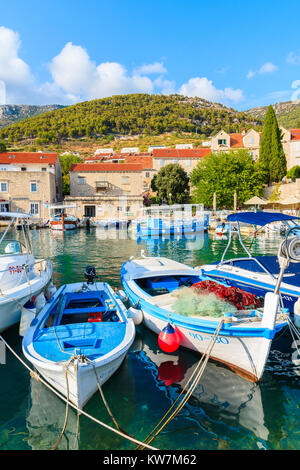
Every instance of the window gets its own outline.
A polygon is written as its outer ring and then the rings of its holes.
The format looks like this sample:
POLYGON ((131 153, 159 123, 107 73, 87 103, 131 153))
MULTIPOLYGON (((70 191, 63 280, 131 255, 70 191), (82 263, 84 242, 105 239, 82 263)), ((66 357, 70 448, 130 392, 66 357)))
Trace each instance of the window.
POLYGON ((218 145, 226 145, 226 139, 218 139, 218 145))
POLYGON ((186 160, 186 164, 189 168, 191 165, 191 160, 186 160))
POLYGON ((42 171, 46 172, 47 170, 47 168, 43 167, 42 166, 42 171))
POLYGON ((38 187, 37 182, 31 182, 30 185, 30 191, 32 192, 36 192, 38 191, 38 187))
POLYGON ((1 182, 0 184, 0 188, 1 192, 8 192, 8 183, 6 182, 1 182))
POLYGON ((39 213, 39 203, 30 203, 30 213, 33 215, 38 215, 39 213))
POLYGON ((26 171, 28 169, 25 167, 21 167, 21 171, 26 171))
POLYGON ((0 212, 9 212, 9 203, 1 203, 0 206, 0 212))
POLYGON ((84 216, 87 217, 95 217, 96 209, 95 211, 95 206, 84 206, 84 216))
POLYGON ((253 144, 254 143, 254 139, 255 138, 251 137, 249 139, 249 144, 253 144))
POLYGON ((86 183, 85 177, 78 176, 78 184, 82 184, 81 185, 86 183))
POLYGON ((174 161, 173 159, 173 164, 177 164, 178 162, 178 160, 176 158, 174 161))
POLYGON ((164 166, 165 161, 163 159, 159 159, 159 166, 160 168, 164 166))
POLYGON ((127 176, 122 176, 122 184, 126 185, 129 184, 130 180, 129 182, 129 177, 127 176))
POLYGON ((146 172, 145 175, 146 178, 149 178, 150 176, 150 172, 146 172))

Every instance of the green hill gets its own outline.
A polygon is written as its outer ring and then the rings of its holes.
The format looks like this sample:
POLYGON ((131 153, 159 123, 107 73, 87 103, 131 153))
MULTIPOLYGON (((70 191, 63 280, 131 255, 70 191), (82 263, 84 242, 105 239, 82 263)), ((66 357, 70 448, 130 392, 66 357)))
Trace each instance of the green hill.
POLYGON ((25 143, 34 141, 39 144, 59 143, 68 139, 72 140, 82 138, 100 138, 104 136, 128 135, 158 135, 168 132, 179 132, 196 133, 204 138, 217 132, 222 128, 229 132, 234 132, 253 127, 259 129, 261 128, 261 120, 243 112, 238 112, 230 108, 198 98, 188 98, 181 95, 163 95, 131 94, 129 95, 117 95, 112 97, 84 102, 45 113, 1 129, 0 138, 7 139, 9 143, 25 143))
MULTIPOLYGON (((298 99, 297 101, 281 102, 272 105, 278 120, 278 124, 286 128, 300 128, 300 102, 298 99)), ((266 114, 267 106, 263 107, 258 107, 247 110, 245 113, 255 118, 263 120, 266 114)))

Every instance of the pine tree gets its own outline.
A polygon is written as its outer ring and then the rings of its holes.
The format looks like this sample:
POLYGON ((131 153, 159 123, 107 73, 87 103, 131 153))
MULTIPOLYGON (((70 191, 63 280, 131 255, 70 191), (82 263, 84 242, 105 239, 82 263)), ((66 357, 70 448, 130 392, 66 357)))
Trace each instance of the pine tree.
POLYGON ((270 105, 267 110, 261 138, 259 155, 258 166, 264 177, 265 183, 275 182, 279 182, 286 173, 286 159, 281 141, 281 134, 273 107, 270 105))

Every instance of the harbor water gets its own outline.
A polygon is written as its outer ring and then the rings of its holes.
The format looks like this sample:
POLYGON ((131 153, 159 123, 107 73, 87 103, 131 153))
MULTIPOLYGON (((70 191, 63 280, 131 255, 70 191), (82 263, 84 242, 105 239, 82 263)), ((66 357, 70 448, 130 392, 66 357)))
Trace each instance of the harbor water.
MULTIPOLYGON (((296 355, 296 349, 288 330, 273 341, 272 348, 263 377, 259 384, 250 383, 220 364, 210 361, 194 393, 177 417, 168 424, 151 444, 159 449, 212 450, 264 450, 292 450, 300 448, 300 359, 296 355)), ((53 263, 54 283, 57 287, 62 284, 84 280, 84 270, 87 264, 95 266, 99 280, 106 281, 114 287, 120 287, 120 267, 131 256, 139 256, 143 249, 148 256, 165 256, 192 266, 219 260, 227 243, 226 237, 205 234, 159 239, 137 239, 126 232, 93 228, 65 232, 52 232, 47 229, 31 231, 34 253, 36 257, 50 257, 53 263)), ((136 338, 125 360, 118 371, 103 387, 106 399, 117 421, 125 431, 140 440, 144 440, 176 399, 201 358, 198 354, 181 348, 175 353, 169 355, 159 350, 156 336, 142 325, 137 327, 136 338)), ((0 364, 0 450, 52 449, 63 427, 65 415, 65 404, 41 383, 36 381, 14 356, 7 351, 5 364, 0 364)), ((70 408, 66 430, 59 445, 59 449, 93 449, 97 450, 134 449, 136 445, 103 428, 82 415, 78 419, 75 411, 70 408)), ((273 232, 248 239, 247 244, 254 254, 276 254, 281 238, 277 233, 273 232)), ((85 411, 108 424, 113 425, 100 396, 97 392, 85 407, 85 411)), ((3 338, 22 356, 21 339, 16 325, 3 333, 3 338)), ((227 256, 236 256, 243 253, 237 238, 227 256)))

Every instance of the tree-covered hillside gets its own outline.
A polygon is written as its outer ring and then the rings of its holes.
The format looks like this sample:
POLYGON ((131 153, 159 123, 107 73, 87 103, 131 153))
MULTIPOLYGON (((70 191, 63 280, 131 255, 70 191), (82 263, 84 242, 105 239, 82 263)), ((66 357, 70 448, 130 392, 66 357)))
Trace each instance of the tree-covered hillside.
POLYGON ((131 135, 145 134, 154 135, 175 131, 184 132, 197 132, 205 137, 217 132, 222 128, 229 132, 240 131, 244 128, 261 128, 261 120, 257 118, 224 106, 198 98, 188 98, 181 95, 163 95, 132 94, 128 95, 117 95, 112 97, 83 102, 37 116, 4 128, 0 132, 0 138, 6 139, 10 142, 19 142, 24 140, 38 139, 39 143, 59 143, 62 139, 88 137, 94 138, 100 136, 112 134, 131 135))

